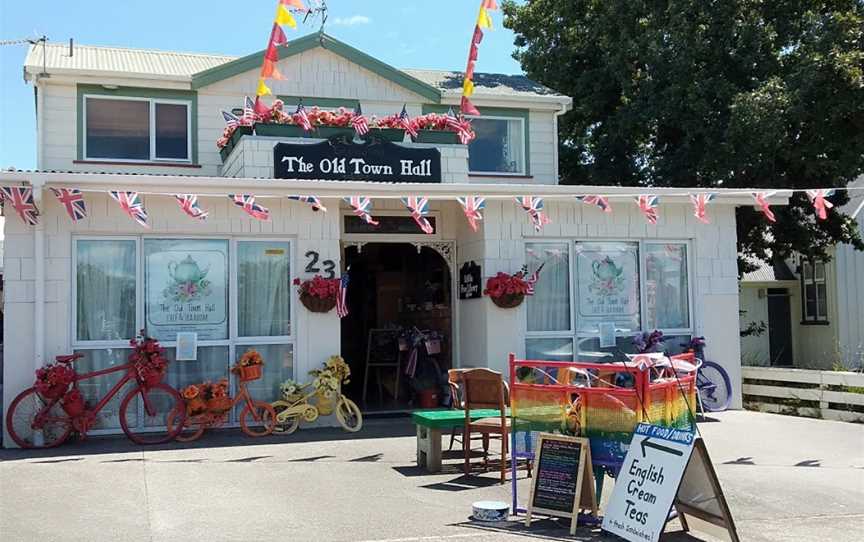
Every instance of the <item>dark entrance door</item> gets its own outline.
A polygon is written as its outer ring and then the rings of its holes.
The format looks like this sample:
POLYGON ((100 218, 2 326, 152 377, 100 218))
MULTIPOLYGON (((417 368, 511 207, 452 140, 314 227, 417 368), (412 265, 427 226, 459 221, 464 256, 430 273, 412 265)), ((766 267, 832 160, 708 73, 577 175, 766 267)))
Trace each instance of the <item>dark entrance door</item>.
POLYGON ((772 366, 792 366, 792 344, 790 298, 788 290, 784 288, 768 288, 769 346, 772 366))

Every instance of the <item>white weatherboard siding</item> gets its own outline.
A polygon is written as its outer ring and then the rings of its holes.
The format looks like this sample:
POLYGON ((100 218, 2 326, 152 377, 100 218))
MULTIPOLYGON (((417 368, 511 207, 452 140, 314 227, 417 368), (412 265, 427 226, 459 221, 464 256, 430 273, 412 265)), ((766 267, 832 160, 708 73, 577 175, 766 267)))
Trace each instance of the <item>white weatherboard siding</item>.
MULTIPOLYGON (((864 283, 862 279, 864 275, 864 252, 856 251, 853 247, 846 245, 840 245, 837 249, 835 257, 836 275, 836 288, 828 288, 837 291, 837 325, 839 337, 840 354, 847 365, 851 367, 861 367, 864 363, 864 283)), ((858 215, 859 231, 864 238, 864 211, 858 215)))

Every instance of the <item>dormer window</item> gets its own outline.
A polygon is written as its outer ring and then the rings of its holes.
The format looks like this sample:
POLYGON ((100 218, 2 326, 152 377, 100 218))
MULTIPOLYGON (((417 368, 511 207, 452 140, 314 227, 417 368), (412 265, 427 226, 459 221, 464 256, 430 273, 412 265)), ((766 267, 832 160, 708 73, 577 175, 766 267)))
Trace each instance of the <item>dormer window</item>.
POLYGON ((527 175, 526 168, 525 119, 512 117, 498 117, 487 115, 480 117, 470 117, 476 137, 469 145, 469 172, 474 174, 517 175, 527 175))
POLYGON ((84 96, 83 150, 85 159, 94 160, 191 162, 191 109, 189 101, 103 96, 84 96))

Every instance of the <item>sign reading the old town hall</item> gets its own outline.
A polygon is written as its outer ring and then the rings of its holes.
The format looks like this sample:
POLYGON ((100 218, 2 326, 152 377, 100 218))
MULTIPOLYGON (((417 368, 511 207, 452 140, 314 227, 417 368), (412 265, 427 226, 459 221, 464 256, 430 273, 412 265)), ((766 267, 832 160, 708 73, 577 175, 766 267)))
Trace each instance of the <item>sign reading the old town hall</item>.
POLYGON ((411 148, 384 141, 363 142, 358 144, 334 140, 313 144, 299 144, 277 143, 274 148, 274 178, 290 179, 363 180, 368 181, 434 183, 441 182, 441 159, 439 150, 435 148, 411 148))

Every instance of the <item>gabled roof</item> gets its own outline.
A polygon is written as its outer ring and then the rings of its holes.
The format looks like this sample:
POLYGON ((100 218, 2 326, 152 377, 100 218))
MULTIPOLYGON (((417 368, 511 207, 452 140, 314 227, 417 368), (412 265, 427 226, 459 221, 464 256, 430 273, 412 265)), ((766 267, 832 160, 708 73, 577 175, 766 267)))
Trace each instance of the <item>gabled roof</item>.
POLYGON ((770 263, 759 261, 753 261, 759 266, 756 270, 742 274, 741 282, 767 282, 782 281, 797 280, 797 278, 784 260, 778 258, 770 263))
POLYGON ((849 202, 843 206, 840 210, 854 219, 858 219, 860 215, 862 220, 864 220, 864 214, 862 214, 862 210, 864 210, 864 174, 846 186, 850 188, 858 188, 858 190, 851 190, 848 192, 849 196, 849 202))

